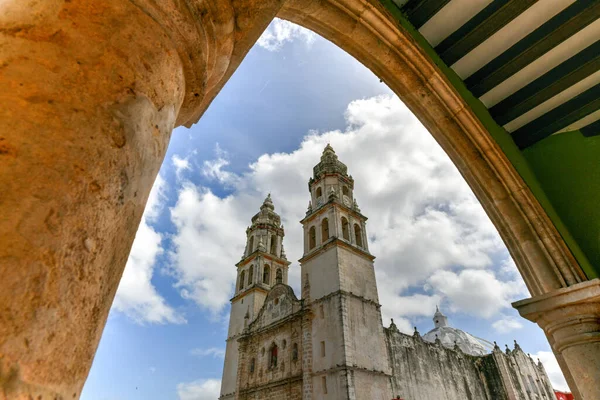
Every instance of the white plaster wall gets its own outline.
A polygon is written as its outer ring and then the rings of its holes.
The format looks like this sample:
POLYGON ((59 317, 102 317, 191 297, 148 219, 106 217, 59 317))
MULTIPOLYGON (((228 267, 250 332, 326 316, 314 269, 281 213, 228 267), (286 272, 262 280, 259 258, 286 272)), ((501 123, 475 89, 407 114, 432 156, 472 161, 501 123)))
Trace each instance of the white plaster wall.
POLYGON ((352 293, 377 303, 379 302, 373 262, 355 253, 348 249, 339 246, 337 249, 338 262, 340 271, 340 288, 345 291, 352 293))
POLYGON ((347 364, 370 370, 381 371, 387 374, 391 374, 391 370, 388 360, 386 343, 382 325, 380 311, 371 303, 367 303, 351 296, 343 296, 344 306, 342 310, 346 320, 345 324, 346 328, 344 335, 348 343, 347 350, 347 364))
POLYGON ((313 301, 340 289, 337 256, 337 251, 334 246, 315 257, 303 263, 301 267, 303 281, 308 273, 310 285, 310 296, 313 301))
POLYGON ((334 296, 325 300, 313 303, 311 307, 314 317, 312 321, 312 336, 313 372, 321 372, 339 365, 343 364, 345 359, 344 354, 345 350, 343 340, 343 335, 339 296, 334 296), (322 356, 321 349, 321 341, 325 342, 325 356, 322 356), (323 305, 323 315, 322 317, 320 309, 323 305))
POLYGON ((228 339, 226 346, 226 356, 224 361, 224 365, 222 378, 221 389, 221 395, 225 395, 234 393, 236 388, 238 360, 238 344, 237 339, 228 339))

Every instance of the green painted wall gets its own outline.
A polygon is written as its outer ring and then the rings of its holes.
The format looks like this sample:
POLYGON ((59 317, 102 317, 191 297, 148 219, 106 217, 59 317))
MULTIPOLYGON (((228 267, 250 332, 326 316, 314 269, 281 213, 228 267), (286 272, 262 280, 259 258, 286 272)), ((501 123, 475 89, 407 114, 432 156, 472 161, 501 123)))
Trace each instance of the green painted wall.
POLYGON ((524 155, 553 206, 591 263, 596 276, 600 275, 600 136, 586 138, 578 131, 574 131, 551 136, 524 150, 524 155))
POLYGON ((548 182, 542 183, 523 154, 516 145, 508 132, 494 121, 485 105, 468 90, 460 77, 449 67, 443 62, 424 37, 412 25, 392 0, 379 0, 390 12, 394 16, 401 26, 409 32, 415 40, 445 75, 469 105, 479 119, 501 148, 544 209, 567 245, 589 279, 600 276, 600 264, 594 260, 595 269, 590 261, 594 256, 598 258, 598 244, 595 253, 590 253, 591 249, 586 246, 580 245, 580 237, 585 236, 586 232, 580 231, 580 226, 569 223, 568 226, 563 220, 562 207, 559 212, 554 203, 557 199, 552 199, 545 193, 548 189, 552 192, 553 184, 548 182), (571 232, 572 229, 577 230, 577 235, 571 232))

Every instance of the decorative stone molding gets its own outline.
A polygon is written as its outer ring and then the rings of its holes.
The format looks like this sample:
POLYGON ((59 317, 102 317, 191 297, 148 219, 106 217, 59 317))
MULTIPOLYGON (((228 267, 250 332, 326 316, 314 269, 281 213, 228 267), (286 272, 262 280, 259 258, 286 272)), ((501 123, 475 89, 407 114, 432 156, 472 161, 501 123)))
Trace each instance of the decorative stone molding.
POLYGON ((562 358, 568 367, 570 374, 568 378, 572 390, 578 398, 588 400, 600 398, 600 349, 600 279, 595 279, 549 293, 513 303, 513 305, 523 317, 538 324, 546 333, 558 358, 562 358))

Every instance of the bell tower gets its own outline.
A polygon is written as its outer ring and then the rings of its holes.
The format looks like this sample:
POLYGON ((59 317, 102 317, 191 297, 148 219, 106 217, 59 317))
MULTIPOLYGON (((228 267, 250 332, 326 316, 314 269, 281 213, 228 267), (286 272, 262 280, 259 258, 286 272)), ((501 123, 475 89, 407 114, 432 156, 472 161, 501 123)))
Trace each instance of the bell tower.
POLYGON ((237 276, 235 289, 231 304, 230 320, 226 347, 220 399, 235 399, 238 363, 238 344, 237 340, 244 329, 255 317, 261 308, 270 289, 277 283, 288 283, 288 271, 290 263, 287 259, 283 246, 284 229, 282 225, 280 216, 275 212, 270 193, 261 206, 259 212, 252 217, 251 224, 246 230, 246 245, 241 260, 236 264, 237 276))
POLYGON ((312 399, 331 399, 382 400, 391 398, 390 376, 391 372, 381 318, 373 261, 375 257, 369 251, 366 230, 367 217, 362 214, 354 197, 354 180, 347 172, 347 166, 340 161, 329 143, 323 151, 320 162, 313 168, 313 176, 309 181, 308 187, 311 198, 305 218, 301 222, 304 229, 304 254, 300 261, 301 265, 302 287, 309 286, 309 306, 314 316, 311 322, 312 344, 312 399))

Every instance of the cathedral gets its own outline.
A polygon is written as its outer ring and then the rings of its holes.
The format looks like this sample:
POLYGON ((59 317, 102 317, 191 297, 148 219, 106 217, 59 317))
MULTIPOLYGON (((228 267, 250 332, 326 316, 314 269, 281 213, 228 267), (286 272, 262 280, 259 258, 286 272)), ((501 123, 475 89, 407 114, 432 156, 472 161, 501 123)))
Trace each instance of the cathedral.
POLYGON ((382 324, 374 267, 374 257, 369 251, 366 229, 367 217, 362 214, 353 195, 354 180, 331 147, 327 144, 308 184, 310 199, 308 210, 301 222, 304 232, 304 253, 301 259, 301 296, 300 300, 288 284, 289 264, 283 246, 284 229, 269 194, 246 230, 246 247, 242 258, 237 264, 237 279, 231 309, 220 400, 264 399, 433 400, 552 400, 554 393, 542 364, 536 363, 515 343, 514 348, 503 351, 496 345, 450 326, 445 315, 438 309, 433 317, 434 329, 421 336, 417 330, 411 335, 401 334, 393 322, 387 329, 382 324))

